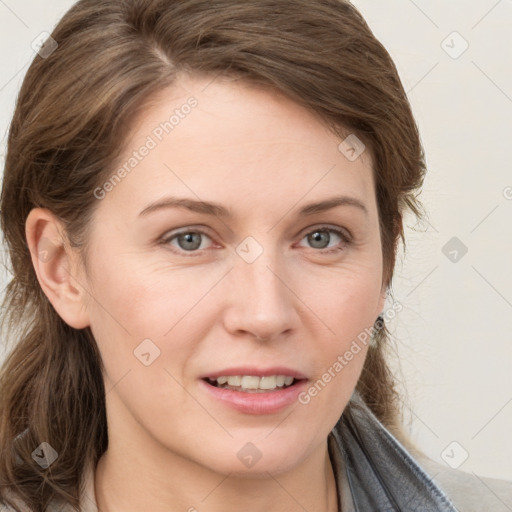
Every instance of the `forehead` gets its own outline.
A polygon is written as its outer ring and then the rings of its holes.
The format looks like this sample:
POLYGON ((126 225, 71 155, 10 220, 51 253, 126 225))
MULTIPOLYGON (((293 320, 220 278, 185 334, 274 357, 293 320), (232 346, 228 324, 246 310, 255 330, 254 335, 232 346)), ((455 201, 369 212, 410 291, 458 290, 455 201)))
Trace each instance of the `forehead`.
POLYGON ((112 173, 124 168, 123 176, 108 195, 108 203, 117 203, 118 208, 130 204, 137 210, 169 193, 232 204, 235 211, 237 206, 281 204, 282 208, 300 202, 302 197, 309 201, 335 193, 355 196, 366 201, 369 210, 373 209, 374 193, 371 155, 366 150, 356 159, 347 158, 346 145, 317 116, 281 94, 239 81, 222 79, 211 80, 189 77, 158 93, 135 121, 123 154, 112 173))

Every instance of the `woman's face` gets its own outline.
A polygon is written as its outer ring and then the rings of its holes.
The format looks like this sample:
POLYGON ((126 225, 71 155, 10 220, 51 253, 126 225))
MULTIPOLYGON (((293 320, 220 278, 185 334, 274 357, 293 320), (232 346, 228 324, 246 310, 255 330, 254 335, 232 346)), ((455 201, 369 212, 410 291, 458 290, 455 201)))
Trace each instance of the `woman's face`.
POLYGON ((377 207, 369 153, 360 147, 349 148, 352 138, 339 148, 340 142, 315 116, 284 97, 236 82, 181 78, 179 85, 161 92, 155 103, 140 117, 127 144, 127 149, 106 185, 95 191, 99 203, 92 224, 86 272, 80 278, 90 294, 84 306, 104 363, 110 441, 146 457, 180 457, 222 473, 279 472, 293 468, 321 448, 351 396, 363 366, 367 347, 361 343, 349 361, 345 356, 360 333, 372 326, 383 307, 382 260, 377 207), (207 378, 232 377, 226 384, 210 383, 207 378), (288 389, 276 375, 295 379, 288 389), (316 394, 307 392, 320 379, 316 394))

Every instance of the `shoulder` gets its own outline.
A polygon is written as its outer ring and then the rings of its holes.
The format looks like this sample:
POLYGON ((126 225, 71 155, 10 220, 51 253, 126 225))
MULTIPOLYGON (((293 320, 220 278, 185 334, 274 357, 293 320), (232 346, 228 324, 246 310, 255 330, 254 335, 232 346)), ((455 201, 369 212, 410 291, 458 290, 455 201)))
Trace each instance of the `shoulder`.
POLYGON ((448 467, 431 459, 423 454, 415 454, 415 460, 433 480, 446 494, 460 512, 479 512, 483 510, 497 512, 510 512, 512 508, 512 482, 499 479, 488 478, 448 467))

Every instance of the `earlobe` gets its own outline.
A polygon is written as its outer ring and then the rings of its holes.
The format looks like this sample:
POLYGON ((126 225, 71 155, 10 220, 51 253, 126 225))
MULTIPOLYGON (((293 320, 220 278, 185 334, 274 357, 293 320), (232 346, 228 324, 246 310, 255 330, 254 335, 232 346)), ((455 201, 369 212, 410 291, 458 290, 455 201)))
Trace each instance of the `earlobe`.
POLYGON ((41 288, 61 318, 70 326, 77 329, 82 329, 90 325, 86 309, 85 299, 85 291, 78 281, 76 275, 78 267, 78 254, 69 246, 62 223, 48 209, 36 208, 29 213, 25 226, 26 237, 31 256, 34 269, 41 288))

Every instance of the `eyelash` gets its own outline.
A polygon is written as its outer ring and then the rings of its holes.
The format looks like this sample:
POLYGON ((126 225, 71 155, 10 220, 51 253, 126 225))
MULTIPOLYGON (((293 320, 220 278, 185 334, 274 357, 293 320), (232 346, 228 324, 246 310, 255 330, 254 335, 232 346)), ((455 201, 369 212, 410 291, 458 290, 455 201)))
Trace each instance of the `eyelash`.
MULTIPOLYGON (((317 232, 328 232, 335 233, 342 241, 343 246, 332 247, 327 249, 319 249, 315 251, 324 254, 338 253, 343 250, 353 242, 350 235, 338 229, 327 226, 319 226, 314 229, 305 233, 301 240, 310 235, 317 232)), ((198 234, 203 235, 211 239, 211 237, 204 231, 200 229, 188 229, 163 237, 160 242, 163 245, 170 247, 170 242, 177 237, 184 234, 198 234)), ((202 250, 186 251, 172 247, 171 251, 177 254, 187 257, 201 256, 202 250)))

